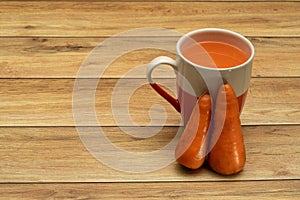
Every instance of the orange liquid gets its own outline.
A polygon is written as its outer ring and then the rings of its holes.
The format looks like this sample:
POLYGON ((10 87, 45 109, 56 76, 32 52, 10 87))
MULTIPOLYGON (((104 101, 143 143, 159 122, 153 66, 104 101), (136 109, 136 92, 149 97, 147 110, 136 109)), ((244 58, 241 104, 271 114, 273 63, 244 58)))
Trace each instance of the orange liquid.
POLYGON ((237 47, 234 46, 226 43, 213 41, 204 41, 206 42, 202 42, 196 43, 186 48, 182 53, 184 57, 185 57, 192 62, 199 65, 214 68, 212 67, 223 68, 228 68, 232 67, 237 66, 247 61, 249 57, 248 58, 247 54, 237 47))

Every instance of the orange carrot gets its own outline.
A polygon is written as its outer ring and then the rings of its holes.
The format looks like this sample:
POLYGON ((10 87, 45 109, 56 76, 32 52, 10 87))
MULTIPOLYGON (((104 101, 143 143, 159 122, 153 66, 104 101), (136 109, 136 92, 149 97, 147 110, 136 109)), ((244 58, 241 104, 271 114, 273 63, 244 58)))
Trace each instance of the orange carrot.
POLYGON ((229 175, 234 174, 240 172, 243 168, 245 164, 246 158, 245 148, 243 139, 242 130, 241 124, 239 116, 240 116, 238 102, 234 91, 230 85, 228 84, 221 86, 217 98, 214 116, 214 130, 212 134, 210 145, 214 145, 211 150, 208 156, 208 162, 211 168, 216 172, 223 175, 229 175), (226 102, 224 98, 226 94, 226 102), (219 134, 221 130, 221 134, 219 134), (223 101, 222 99, 223 94, 223 101), (222 122, 223 120, 224 124, 222 122))
POLYGON ((205 159, 207 145, 206 144, 206 137, 210 122, 211 110, 211 100, 210 95, 206 94, 200 97, 193 109, 192 113, 188 122, 184 130, 176 148, 175 155, 177 162, 186 167, 192 169, 196 169, 200 167, 203 163, 205 159))

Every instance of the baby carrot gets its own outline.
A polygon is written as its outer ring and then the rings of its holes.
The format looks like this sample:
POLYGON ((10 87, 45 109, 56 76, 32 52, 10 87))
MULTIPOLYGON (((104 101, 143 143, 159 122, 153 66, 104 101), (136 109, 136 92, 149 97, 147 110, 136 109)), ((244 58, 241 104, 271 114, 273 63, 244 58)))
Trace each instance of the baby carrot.
POLYGON ((197 169, 202 165, 205 160, 206 152, 206 140, 207 132, 209 127, 211 114, 211 100, 210 95, 206 94, 200 97, 194 107, 191 115, 189 121, 188 121, 180 139, 176 148, 175 155, 177 162, 186 167, 192 169, 197 169))
POLYGON ((241 124, 239 116, 240 116, 238 102, 234 91, 229 84, 225 84, 220 88, 217 99, 215 108, 214 119, 213 118, 214 127, 211 139, 211 146, 215 141, 215 145, 212 148, 208 155, 208 162, 211 168, 216 172, 220 174, 227 175, 234 174, 240 172, 243 168, 245 164, 246 158, 245 148, 243 139, 242 130, 241 124), (222 95, 226 96, 226 101, 221 101, 222 95), (217 138, 218 132, 217 130, 221 131, 219 138, 217 138), (223 120, 224 124, 220 122, 223 120))

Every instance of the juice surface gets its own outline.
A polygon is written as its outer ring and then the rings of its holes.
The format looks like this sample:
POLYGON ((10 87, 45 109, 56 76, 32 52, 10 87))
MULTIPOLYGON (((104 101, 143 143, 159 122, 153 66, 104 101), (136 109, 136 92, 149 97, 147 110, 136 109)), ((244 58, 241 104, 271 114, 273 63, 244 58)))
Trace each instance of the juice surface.
POLYGON ((185 49, 182 53, 184 57, 185 57, 192 62, 199 65, 207 67, 228 68, 237 66, 247 61, 248 57, 247 54, 237 47, 234 46, 226 43, 213 41, 204 41, 206 42, 201 42, 193 44, 185 49))

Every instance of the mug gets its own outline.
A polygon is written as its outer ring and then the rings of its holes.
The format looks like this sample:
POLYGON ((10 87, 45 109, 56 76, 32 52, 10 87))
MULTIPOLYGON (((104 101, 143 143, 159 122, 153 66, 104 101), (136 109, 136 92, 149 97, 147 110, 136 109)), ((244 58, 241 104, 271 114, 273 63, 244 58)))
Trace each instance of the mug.
MULTIPOLYGON (((170 103, 182 116, 184 124, 186 124, 194 106, 200 96, 209 92, 211 96, 215 99, 219 87, 225 82, 230 84, 233 88, 238 99, 239 107, 241 113, 247 94, 250 82, 252 68, 252 64, 254 56, 254 47, 248 39, 239 34, 229 30, 214 28, 206 28, 190 32, 180 37, 176 45, 176 50, 177 56, 176 60, 165 56, 160 56, 152 60, 148 65, 146 74, 149 82, 153 89, 170 103), (195 54, 198 52, 199 61, 196 62, 183 53, 193 45, 208 42, 208 41, 223 44, 228 44, 241 50, 247 56, 244 62, 232 66, 220 68, 214 64, 214 59, 210 56, 208 52, 199 45, 198 49, 194 50, 195 54), (153 70, 161 64, 166 64, 171 66, 174 70, 176 74, 177 98, 174 98, 163 89, 153 80, 151 75, 153 70)), ((212 47, 212 52, 214 47, 212 47)))

